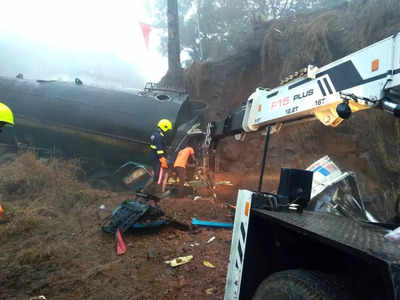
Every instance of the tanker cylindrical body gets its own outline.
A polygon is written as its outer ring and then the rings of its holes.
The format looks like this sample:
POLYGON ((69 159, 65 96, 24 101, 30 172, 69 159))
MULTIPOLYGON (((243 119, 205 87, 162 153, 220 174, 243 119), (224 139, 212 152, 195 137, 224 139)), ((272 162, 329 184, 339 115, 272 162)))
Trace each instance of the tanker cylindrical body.
MULTIPOLYGON (((6 128, 0 138, 0 142, 5 143, 15 142, 32 148, 58 152, 67 157, 76 157, 96 163, 103 163, 110 166, 118 166, 127 161, 148 162, 149 146, 149 137, 160 119, 165 118, 171 120, 175 128, 196 117, 197 110, 194 112, 186 94, 169 90, 153 89, 148 89, 140 93, 136 93, 119 90, 112 90, 64 82, 52 81, 34 81, 0 77, 0 101, 6 104, 13 110, 15 117, 15 128, 6 128)), ((175 132, 172 132, 171 140, 175 132)))

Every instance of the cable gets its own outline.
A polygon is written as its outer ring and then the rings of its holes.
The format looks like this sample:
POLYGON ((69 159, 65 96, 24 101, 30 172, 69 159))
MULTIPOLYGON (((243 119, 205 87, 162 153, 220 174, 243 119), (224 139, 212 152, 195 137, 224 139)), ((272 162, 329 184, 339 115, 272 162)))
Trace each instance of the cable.
POLYGON ((346 101, 346 103, 351 100, 355 102, 358 102, 360 100, 365 101, 363 102, 371 103, 375 105, 382 101, 378 100, 372 100, 368 98, 362 97, 360 97, 354 94, 346 94, 341 92, 340 94, 344 101, 346 101))

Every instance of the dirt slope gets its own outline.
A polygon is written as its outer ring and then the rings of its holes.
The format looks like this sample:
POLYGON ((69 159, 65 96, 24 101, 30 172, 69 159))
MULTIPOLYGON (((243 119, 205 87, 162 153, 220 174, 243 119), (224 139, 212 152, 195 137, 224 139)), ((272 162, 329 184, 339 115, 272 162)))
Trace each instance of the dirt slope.
MULTIPOLYGON (((0 167, 0 181, 1 203, 5 211, 5 216, 0 222, 0 299, 16 299, 26 300, 31 296, 44 295, 50 299, 223 299, 225 274, 230 246, 231 230, 199 228, 188 232, 166 227, 158 231, 127 233, 124 238, 129 250, 122 256, 117 256, 114 237, 104 233, 100 229, 101 221, 121 202, 134 196, 129 193, 116 193, 91 189, 84 183, 78 181, 77 176, 80 171, 77 163, 54 160, 48 162, 40 161, 30 154, 25 154, 10 165, 0 167), (186 255, 194 255, 193 260, 188 264, 173 268, 163 262, 167 260, 186 255), (216 267, 212 270, 203 265, 204 259, 210 262, 216 267), (216 239, 209 244, 205 243, 214 235, 216 239), (104 203, 106 210, 98 209, 104 203), (209 289, 210 294, 205 293, 209 289)), ((206 199, 195 201, 188 199, 178 200, 168 199, 162 201, 161 205, 168 214, 183 222, 190 223, 192 217, 208 220, 231 221, 229 212, 206 199)))

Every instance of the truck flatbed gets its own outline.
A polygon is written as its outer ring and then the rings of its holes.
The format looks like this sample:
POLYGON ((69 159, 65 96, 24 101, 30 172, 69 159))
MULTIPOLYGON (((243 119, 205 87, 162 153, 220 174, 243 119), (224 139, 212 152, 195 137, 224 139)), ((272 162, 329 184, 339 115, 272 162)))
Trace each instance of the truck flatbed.
POLYGON ((390 241, 383 237, 389 231, 381 226, 329 213, 305 210, 301 213, 294 212, 272 211, 261 208, 264 203, 252 200, 254 192, 247 190, 239 190, 233 232, 225 295, 225 300, 236 300, 252 299, 257 289, 264 280, 268 280, 269 275, 287 270, 315 271, 334 276, 346 285, 346 290, 354 296, 348 299, 400 300, 400 244, 390 241))
POLYGON ((260 209, 253 209, 254 213, 272 222, 277 222, 281 225, 297 232, 303 235, 309 235, 323 243, 343 249, 345 251, 357 251, 360 256, 368 256, 368 259, 373 258, 388 264, 399 267, 400 273, 400 244, 395 243, 384 238, 384 235, 389 231, 381 227, 363 222, 358 222, 346 217, 321 212, 305 211, 301 214, 295 213, 277 212, 260 209))
POLYGON ((305 211, 301 214, 284 212, 277 212, 260 209, 252 209, 252 212, 255 216, 263 218, 266 222, 284 227, 310 239, 350 254, 364 260, 366 264, 374 264, 378 265, 382 278, 385 278, 386 291, 393 291, 389 297, 393 299, 400 299, 400 244, 385 239, 384 235, 388 232, 385 228, 360 221, 356 221, 349 218, 321 212, 305 211))

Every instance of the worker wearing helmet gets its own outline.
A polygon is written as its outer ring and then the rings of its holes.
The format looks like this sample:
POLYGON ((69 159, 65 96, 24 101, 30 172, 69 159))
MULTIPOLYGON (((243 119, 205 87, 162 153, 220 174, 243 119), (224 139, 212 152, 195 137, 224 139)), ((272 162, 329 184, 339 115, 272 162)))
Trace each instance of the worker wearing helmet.
MULTIPOLYGON (((6 124, 13 126, 14 124, 14 119, 13 114, 10 108, 4 104, 2 103, 0 103, 0 133, 2 129, 6 124)), ((0 219, 2 218, 3 214, 3 209, 0 203, 0 219)))
POLYGON ((150 138, 151 142, 150 147, 152 150, 152 155, 154 176, 153 180, 155 184, 161 185, 163 180, 162 175, 164 170, 168 168, 166 156, 166 151, 165 134, 169 131, 173 129, 171 121, 167 119, 163 119, 158 122, 156 130, 152 134, 150 138))
POLYGON ((0 130, 7 124, 13 126, 14 124, 14 119, 13 114, 10 108, 4 104, 2 103, 0 103, 0 130))

